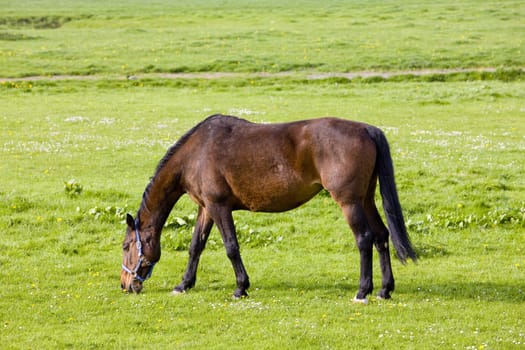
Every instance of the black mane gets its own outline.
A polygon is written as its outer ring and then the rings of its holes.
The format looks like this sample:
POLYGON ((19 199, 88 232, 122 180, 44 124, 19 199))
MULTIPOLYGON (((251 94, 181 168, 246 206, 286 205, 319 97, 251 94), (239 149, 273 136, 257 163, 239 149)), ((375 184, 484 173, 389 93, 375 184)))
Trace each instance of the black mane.
POLYGON ((182 136, 175 144, 170 147, 164 156, 159 162, 153 176, 149 179, 151 180, 144 191, 142 201, 138 212, 145 208, 147 210, 145 203, 149 193, 150 189, 154 183, 157 176, 163 168, 164 168, 171 158, 186 142, 202 125, 212 120, 223 117, 225 116, 220 114, 216 114, 208 117, 200 122, 182 136))

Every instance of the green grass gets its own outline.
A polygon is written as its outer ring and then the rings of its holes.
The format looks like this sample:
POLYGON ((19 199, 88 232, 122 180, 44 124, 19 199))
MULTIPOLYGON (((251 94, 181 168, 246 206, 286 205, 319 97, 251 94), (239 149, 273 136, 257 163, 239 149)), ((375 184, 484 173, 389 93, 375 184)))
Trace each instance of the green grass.
POLYGON ((0 19, 0 77, 63 74, 110 74, 121 75, 162 72, 260 72, 307 71, 340 72, 366 70, 399 70, 429 68, 523 67, 525 63, 523 50, 525 34, 522 19, 525 15, 525 7, 521 1, 465 1, 453 3, 443 0, 422 4, 418 1, 389 2, 377 1, 334 1, 321 5, 314 1, 301 1, 293 4, 280 1, 246 2, 199 1, 177 2, 160 1, 144 3, 140 1, 78 1, 58 2, 10 1, 0 1, 3 10, 0 19))
MULTIPOLYGON (((518 2, 434 2, 424 7, 414 2, 332 2, 322 8, 313 2, 294 7, 284 2, 258 2, 241 11, 238 2, 218 3, 204 1, 173 4, 162 2, 57 2, 0 2, 0 77, 19 77, 37 74, 95 74, 94 79, 0 81, 0 338, 3 348, 162 348, 235 349, 239 348, 430 349, 518 349, 525 345, 525 162, 525 87, 523 76, 522 4, 518 2), (141 296, 121 293, 119 279, 125 212, 136 213, 145 186, 167 148, 201 119, 216 112, 238 115, 257 122, 275 122, 331 115, 363 121, 382 127, 390 141, 401 201, 412 239, 420 258, 418 265, 393 262, 396 289, 390 302, 371 298, 368 307, 351 303, 359 282, 359 256, 352 236, 336 204, 324 192, 297 210, 280 214, 235 213, 243 257, 252 283, 248 300, 231 300, 236 281, 216 228, 202 257, 195 289, 175 298, 169 291, 180 282, 187 260, 187 246, 196 207, 186 196, 176 205, 162 237, 163 255, 141 296), (399 71, 420 66, 425 68, 496 67, 498 72, 380 78, 306 80, 306 73, 371 69, 399 71), (123 74, 174 71, 236 71, 241 75, 217 79, 164 79, 151 73, 141 80, 123 80, 123 74), (293 70, 290 76, 255 77, 247 72, 293 70), (367 41, 381 45, 356 49, 367 41), (239 67, 226 62, 239 59, 239 67), (463 34, 471 39, 458 43, 463 34)), ((376 291, 381 282, 377 260, 374 267, 376 291)))
MULTIPOLYGON (((2 266, 1 314, 3 344, 8 347, 130 347, 147 339, 146 347, 234 347, 291 348, 300 347, 353 348, 366 341, 370 348, 392 347, 419 348, 439 344, 446 348, 513 347, 523 343, 524 211, 524 169, 520 158, 524 151, 523 83, 491 81, 444 83, 409 82, 336 84, 329 80, 300 85, 295 79, 261 80, 252 85, 236 87, 237 81, 193 82, 195 86, 175 86, 172 80, 157 80, 155 84, 128 82, 21 82, 18 88, 2 86, 3 103, 0 107, 2 130, 2 174, 8 174, 1 183, 2 266), (121 294, 118 278, 123 232, 122 213, 135 211, 149 177, 168 146, 201 118, 215 112, 239 114, 255 121, 267 122, 335 115, 366 121, 383 127, 391 143, 401 198, 415 245, 422 259, 418 265, 393 263, 398 285, 392 302, 374 300, 367 308, 350 303, 358 284, 358 255, 353 239, 336 205, 325 194, 293 212, 277 215, 236 212, 237 225, 248 237, 243 239, 243 255, 253 284, 249 299, 235 302, 230 299, 235 279, 216 230, 202 259, 197 287, 185 296, 173 297, 168 294, 181 277, 188 257, 184 249, 189 229, 168 227, 163 236, 163 257, 141 296, 121 294), (71 194, 73 186, 65 181, 82 186, 80 194, 71 194), (249 238, 250 230, 259 232, 261 238, 249 238)), ((195 214, 195 206, 186 198, 177 205, 169 222, 195 214)), ((376 261, 376 285, 380 284, 376 261)))

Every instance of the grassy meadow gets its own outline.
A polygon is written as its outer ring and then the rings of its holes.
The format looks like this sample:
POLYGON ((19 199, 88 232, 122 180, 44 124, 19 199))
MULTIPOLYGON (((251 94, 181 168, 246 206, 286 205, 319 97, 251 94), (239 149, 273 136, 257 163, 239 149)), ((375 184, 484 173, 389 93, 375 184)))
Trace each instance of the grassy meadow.
POLYGON ((0 56, 0 77, 67 74, 79 75, 198 72, 280 72, 311 70, 323 72, 345 72, 363 70, 404 70, 427 68, 523 67, 525 29, 522 22, 525 12, 523 1, 436 1, 421 5, 421 1, 332 1, 321 4, 316 1, 287 2, 271 0, 259 1, 136 1, 64 1, 58 2, 21 0, 15 2, 1 0, 0 37, 2 48, 0 56))
MULTIPOLYGON (((525 347, 525 140, 524 25, 525 6, 519 1, 435 1, 426 5, 410 1, 369 2, 336 1, 321 5, 316 2, 166 1, 0 1, 0 172, 0 341, 4 349, 108 348, 275 349, 311 348, 316 349, 516 349, 525 347), (294 211, 278 214, 235 212, 244 261, 252 283, 247 300, 231 300, 236 280, 215 227, 200 263, 196 288, 181 296, 171 296, 171 289, 180 282, 187 260, 187 250, 196 207, 186 196, 175 206, 162 236, 163 255, 141 295, 122 294, 119 280, 125 212, 136 213, 144 189, 166 149, 198 121, 213 113, 228 113, 259 122, 277 122, 329 115, 364 121, 382 127, 391 143, 398 188, 409 231, 420 258, 419 264, 392 262, 397 285, 392 300, 382 301, 372 296, 368 306, 351 303, 359 282, 359 256, 354 240, 337 206, 324 192, 294 211), (374 71, 379 72, 445 68, 473 70, 469 72, 415 76, 307 79, 311 75, 333 72, 374 71), (183 78, 166 78, 167 73, 202 74, 183 78), (479 73, 478 68, 496 68, 495 72, 479 73), (217 71, 237 74, 217 76, 217 71)), ((381 284, 377 256, 373 271, 376 291, 381 284)))

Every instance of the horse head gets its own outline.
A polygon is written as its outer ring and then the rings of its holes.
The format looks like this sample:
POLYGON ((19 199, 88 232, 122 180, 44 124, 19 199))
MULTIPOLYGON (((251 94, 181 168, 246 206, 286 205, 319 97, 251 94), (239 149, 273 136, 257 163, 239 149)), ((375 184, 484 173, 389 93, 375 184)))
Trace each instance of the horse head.
POLYGON ((129 292, 140 293, 143 287, 143 282, 151 276, 154 266, 160 258, 160 245, 154 244, 152 238, 154 236, 143 231, 141 236, 140 224, 139 220, 134 218, 128 214, 126 219, 127 223, 126 235, 123 244, 123 257, 121 275, 121 287, 123 291, 129 292))

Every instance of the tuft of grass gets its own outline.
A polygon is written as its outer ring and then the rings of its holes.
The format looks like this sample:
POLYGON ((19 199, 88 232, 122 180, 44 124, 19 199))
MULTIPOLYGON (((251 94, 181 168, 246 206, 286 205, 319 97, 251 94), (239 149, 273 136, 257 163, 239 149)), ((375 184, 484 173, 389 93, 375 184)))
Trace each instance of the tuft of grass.
POLYGON ((31 40, 35 40, 39 38, 31 36, 25 34, 8 32, 3 31, 1 32, 0 33, 0 41, 12 41, 31 40))
MULTIPOLYGON (((192 213, 184 216, 170 216, 165 225, 163 231, 162 243, 163 247, 169 250, 184 251, 188 250, 191 242, 193 230, 196 219, 196 213, 192 213)), ((260 230, 250 227, 250 225, 236 220, 236 226, 237 238, 240 245, 244 247, 255 248, 266 247, 272 245, 277 244, 283 240, 283 236, 268 227, 264 230, 260 230)), ((222 241, 217 231, 213 233, 209 239, 207 245, 207 249, 217 250, 222 248, 222 241)))
POLYGON ((83 189, 83 185, 73 179, 66 181, 64 181, 64 190, 67 196, 78 196, 82 193, 83 189))
POLYGON ((66 16, 30 16, 26 17, 0 17, 0 26, 4 26, 12 28, 25 28, 27 27, 35 29, 56 29, 62 27, 64 24, 73 20, 73 18, 66 16))

